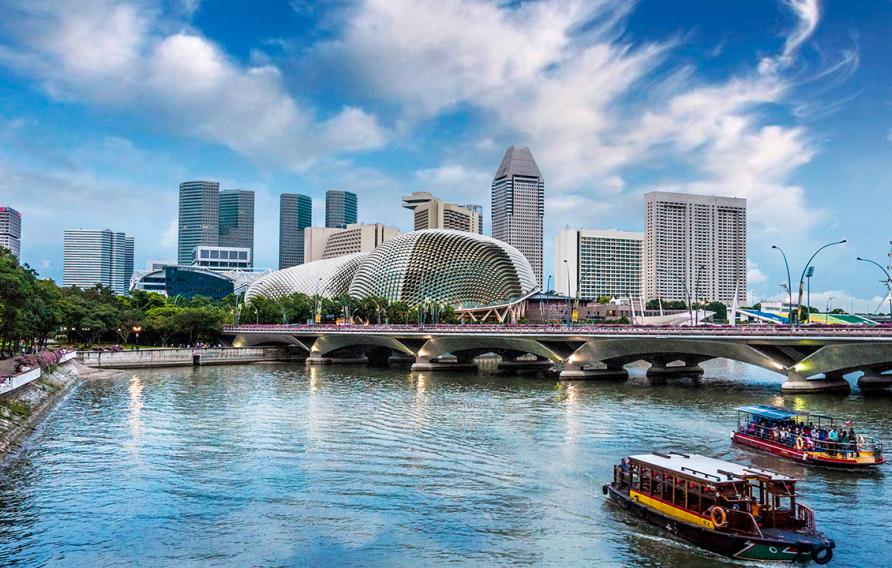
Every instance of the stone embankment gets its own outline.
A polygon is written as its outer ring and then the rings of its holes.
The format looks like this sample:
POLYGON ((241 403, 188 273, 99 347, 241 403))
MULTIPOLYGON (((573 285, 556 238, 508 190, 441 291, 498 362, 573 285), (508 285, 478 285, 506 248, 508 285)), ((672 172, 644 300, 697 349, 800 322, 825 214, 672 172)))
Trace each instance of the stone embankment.
POLYGON ((221 348, 185 349, 171 348, 116 351, 84 351, 79 353, 79 359, 86 365, 93 368, 114 369, 148 368, 163 367, 239 364, 262 362, 303 361, 307 355, 304 350, 284 347, 252 347, 250 348, 221 348))
POLYGON ((21 439, 31 433, 44 415, 74 386, 82 379, 114 374, 109 372, 90 369, 76 360, 69 360, 43 372, 40 378, 0 395, 0 456, 17 447, 21 439))

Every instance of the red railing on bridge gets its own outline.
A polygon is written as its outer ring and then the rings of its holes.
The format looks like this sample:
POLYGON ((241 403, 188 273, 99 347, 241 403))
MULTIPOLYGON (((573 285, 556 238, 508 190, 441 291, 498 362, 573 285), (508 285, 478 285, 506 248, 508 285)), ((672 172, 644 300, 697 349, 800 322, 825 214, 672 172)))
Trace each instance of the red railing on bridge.
POLYGON ((709 325, 693 326, 640 326, 600 324, 567 326, 563 325, 517 324, 438 324, 434 325, 400 324, 343 325, 327 324, 245 324, 224 326, 224 331, 228 333, 258 332, 281 333, 438 333, 485 334, 500 333, 542 335, 632 335, 715 336, 828 337, 863 337, 892 338, 892 325, 865 326, 825 325, 785 326, 758 325, 736 326, 709 325))

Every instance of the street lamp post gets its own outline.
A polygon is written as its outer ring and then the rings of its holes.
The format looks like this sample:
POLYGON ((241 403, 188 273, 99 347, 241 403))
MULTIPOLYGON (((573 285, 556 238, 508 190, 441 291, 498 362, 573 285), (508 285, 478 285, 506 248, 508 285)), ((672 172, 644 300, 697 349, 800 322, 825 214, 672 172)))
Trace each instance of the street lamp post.
POLYGON ((886 278, 885 282, 887 287, 887 291, 889 299, 890 321, 892 321, 892 277, 886 268, 885 268, 880 264, 874 261, 858 257, 856 260, 870 263, 875 265, 882 270, 886 278))
MULTIPOLYGON (((697 274, 695 279, 694 294, 694 298, 698 301, 697 317, 699 321, 700 302, 699 289, 699 281, 703 270, 706 266, 705 264, 701 264, 698 268, 697 274)), ((693 298, 692 300, 692 309, 693 307, 693 298)))
POLYGON ((784 251, 776 245, 772 245, 772 249, 778 250, 782 255, 786 269, 787 277, 788 305, 788 322, 791 326, 793 324, 792 303, 792 291, 791 276, 788 261, 784 251))
POLYGON ((139 340, 140 332, 142 331, 142 327, 138 325, 132 326, 132 330, 135 334, 136 338, 136 350, 139 350, 139 340))
POLYGON ((814 266, 808 268, 806 272, 807 286, 807 321, 811 322, 810 317, 810 281, 814 274, 814 266))
POLYGON ((567 298, 567 326, 570 327, 572 314, 571 312, 572 308, 571 303, 571 288, 570 273, 569 264, 565 258, 563 262, 566 268, 567 276, 567 291, 568 289, 567 298))
POLYGON ((797 310, 797 323, 801 318, 801 305, 803 297, 805 275, 812 262, 819 252, 831 246, 847 243, 846 239, 844 239, 839 241, 828 243, 819 248, 810 258, 806 264, 801 275, 799 283, 799 288, 797 310))

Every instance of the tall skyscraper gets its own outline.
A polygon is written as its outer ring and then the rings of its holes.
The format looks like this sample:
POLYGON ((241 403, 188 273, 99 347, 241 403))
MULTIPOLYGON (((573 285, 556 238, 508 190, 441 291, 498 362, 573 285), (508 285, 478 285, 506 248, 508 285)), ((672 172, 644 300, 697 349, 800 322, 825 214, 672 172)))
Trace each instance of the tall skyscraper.
POLYGON ((644 233, 612 230, 582 229, 564 229, 557 234, 554 269, 555 281, 554 290, 562 294, 567 293, 575 297, 579 285, 579 297, 583 299, 595 299, 601 296, 639 300, 642 296, 642 281, 641 270, 644 233))
POLYGON ((64 231, 63 285, 89 288, 99 284, 110 288, 118 294, 124 294, 128 292, 130 280, 133 273, 134 255, 134 238, 123 233, 114 232, 109 229, 99 230, 72 229, 64 231))
POLYGON ((402 197, 403 207, 412 211, 414 215, 414 230, 437 229, 449 229, 469 232, 480 233, 480 217, 478 213, 462 206, 446 202, 434 196, 428 192, 415 192, 410 195, 402 197))
POLYGON ((476 233, 483 234, 483 222, 482 218, 483 212, 483 206, 478 204, 461 204, 460 206, 473 212, 474 212, 478 219, 477 223, 478 229, 476 233))
POLYGON ((233 247, 250 249, 253 255, 254 245, 254 204, 255 196, 253 191, 237 189, 220 190, 219 199, 219 247, 233 247))
POLYGON ((220 197, 219 186, 218 182, 202 181, 188 181, 180 184, 179 193, 178 265, 190 265, 194 248, 199 245, 214 246, 219 246, 219 203, 220 197))
POLYGON ((331 228, 344 228, 348 225, 357 223, 358 201, 356 194, 351 192, 338 190, 328 190, 326 193, 325 226, 331 228))
POLYGON ((690 298, 709 301, 717 300, 730 305, 736 293, 741 305, 746 301, 747 285, 746 253, 747 249, 746 199, 660 192, 645 193, 645 221, 644 276, 646 299, 683 300, 690 298))
POLYGON ((20 258, 21 232, 21 214, 16 210, 7 206, 0 206, 0 246, 9 249, 16 258, 20 258))
POLYGON ((283 193, 280 197, 279 244, 279 270, 305 263, 304 251, 305 243, 303 230, 312 225, 312 201, 309 196, 291 193, 283 193))
POLYGON ((543 229, 544 207, 544 179, 528 147, 511 146, 507 150, 495 175, 492 185, 492 236, 515 247, 526 256, 532 267, 540 288, 543 286, 543 229))

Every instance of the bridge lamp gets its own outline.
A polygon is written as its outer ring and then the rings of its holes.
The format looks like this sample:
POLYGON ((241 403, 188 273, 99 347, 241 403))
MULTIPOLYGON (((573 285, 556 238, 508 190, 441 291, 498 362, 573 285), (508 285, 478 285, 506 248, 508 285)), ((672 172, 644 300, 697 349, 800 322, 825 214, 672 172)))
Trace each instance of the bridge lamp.
POLYGON ((815 251, 806 264, 799 281, 799 286, 797 310, 797 321, 801 319, 801 304, 803 299, 805 275, 812 262, 819 252, 831 246, 847 243, 847 239, 842 239, 842 240, 826 244, 815 251))
POLYGON ((890 307, 890 319, 892 319, 892 277, 888 271, 880 264, 874 261, 867 259, 857 257, 856 260, 870 263, 876 266, 881 269, 886 277, 885 283, 887 287, 890 307))

